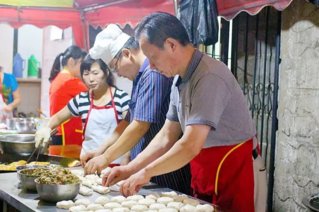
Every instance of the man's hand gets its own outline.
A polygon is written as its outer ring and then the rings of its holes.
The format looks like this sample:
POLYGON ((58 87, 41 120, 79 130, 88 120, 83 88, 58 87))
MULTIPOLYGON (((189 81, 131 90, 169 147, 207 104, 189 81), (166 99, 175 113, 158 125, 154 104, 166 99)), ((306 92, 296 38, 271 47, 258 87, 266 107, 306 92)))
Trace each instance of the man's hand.
POLYGON ((129 165, 124 165, 126 166, 121 166, 113 167, 111 171, 112 172, 106 173, 103 177, 102 182, 103 186, 108 187, 113 185, 120 181, 124 180, 130 177, 133 173, 133 171, 129 165))
POLYGON ((142 170, 133 175, 124 182, 121 186, 120 190, 121 194, 125 196, 125 197, 134 195, 135 194, 146 184, 150 181, 151 177, 147 175, 145 169, 142 169, 142 170))
POLYGON ((86 174, 95 174, 97 170, 98 175, 99 174, 101 174, 101 171, 109 165, 109 162, 107 158, 102 154, 102 155, 95 157, 87 162, 84 168, 86 174))

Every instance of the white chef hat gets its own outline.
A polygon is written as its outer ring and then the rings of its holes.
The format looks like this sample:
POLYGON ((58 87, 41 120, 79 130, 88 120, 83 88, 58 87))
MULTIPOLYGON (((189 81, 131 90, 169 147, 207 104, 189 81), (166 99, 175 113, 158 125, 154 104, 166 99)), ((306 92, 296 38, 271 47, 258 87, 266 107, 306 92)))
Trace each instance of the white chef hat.
POLYGON ((110 24, 102 31, 97 35, 95 41, 94 46, 90 49, 89 53, 92 58, 95 59, 101 59, 107 64, 111 61, 122 48, 127 41, 131 37, 125 33, 123 33, 121 29, 116 25, 114 24, 110 24))

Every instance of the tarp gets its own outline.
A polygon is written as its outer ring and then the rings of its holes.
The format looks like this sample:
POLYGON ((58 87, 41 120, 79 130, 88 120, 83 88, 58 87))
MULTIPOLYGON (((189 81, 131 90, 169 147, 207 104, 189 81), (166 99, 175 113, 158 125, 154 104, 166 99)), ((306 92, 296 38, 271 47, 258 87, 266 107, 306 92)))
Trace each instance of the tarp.
POLYGON ((0 4, 6 5, 17 6, 29 6, 46 7, 73 7, 73 0, 0 0, 0 4))

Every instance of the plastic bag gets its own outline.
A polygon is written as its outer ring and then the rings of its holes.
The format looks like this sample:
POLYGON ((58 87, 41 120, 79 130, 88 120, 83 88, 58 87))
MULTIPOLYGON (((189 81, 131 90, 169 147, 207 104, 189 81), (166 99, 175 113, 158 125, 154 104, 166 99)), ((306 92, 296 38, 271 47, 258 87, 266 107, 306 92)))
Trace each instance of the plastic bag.
POLYGON ((218 40, 218 34, 219 26, 217 16, 218 16, 216 0, 184 0, 180 2, 180 13, 179 18, 182 23, 186 29, 192 44, 196 46, 199 44, 210 45, 215 44, 218 40))

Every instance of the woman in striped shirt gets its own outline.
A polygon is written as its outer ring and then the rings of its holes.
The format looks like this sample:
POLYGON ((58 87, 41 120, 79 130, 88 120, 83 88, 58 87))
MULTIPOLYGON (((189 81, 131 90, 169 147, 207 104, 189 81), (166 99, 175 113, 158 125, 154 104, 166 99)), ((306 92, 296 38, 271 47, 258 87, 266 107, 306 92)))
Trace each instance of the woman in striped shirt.
MULTIPOLYGON (((82 92, 69 101, 68 105, 52 117, 45 128, 39 130, 36 134, 36 146, 38 146, 42 139, 47 142, 50 136, 51 129, 54 128, 72 117, 81 117, 83 126, 83 134, 84 140, 82 144, 81 156, 87 152, 98 148, 111 134, 114 131, 118 124, 125 116, 129 107, 128 103, 130 99, 127 93, 115 87, 112 74, 106 64, 101 59, 95 60, 88 56, 87 56, 81 65, 81 76, 84 83, 90 90, 86 92, 82 92)), ((113 162, 113 164, 119 164, 123 157, 122 157, 113 162)))

